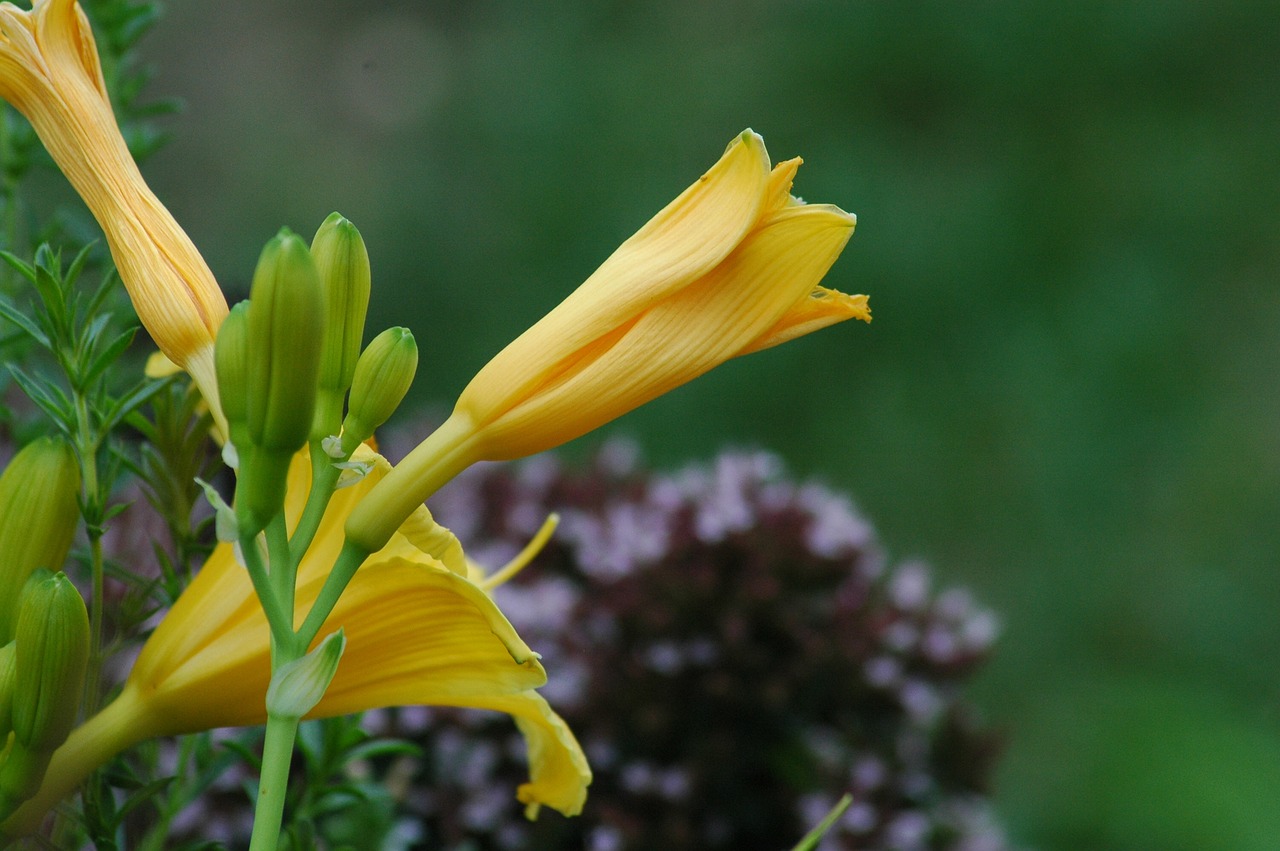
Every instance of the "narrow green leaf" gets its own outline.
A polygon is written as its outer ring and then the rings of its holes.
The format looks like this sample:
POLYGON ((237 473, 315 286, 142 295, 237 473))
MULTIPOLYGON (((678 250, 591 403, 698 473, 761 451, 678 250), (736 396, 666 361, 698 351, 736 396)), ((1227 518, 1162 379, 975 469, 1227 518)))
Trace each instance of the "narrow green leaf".
POLYGON ((2 260, 17 271, 31 283, 35 284, 35 272, 34 267, 24 261, 8 251, 0 251, 0 260, 2 260))
POLYGON ((62 390, 54 385, 39 382, 24 373, 15 365, 10 364, 8 369, 24 393, 52 419, 65 432, 71 433, 69 423, 73 420, 72 406, 62 390))
POLYGON ((19 327, 29 336, 46 349, 51 348, 51 343, 49 338, 29 317, 6 299, 0 299, 0 315, 19 327))
POLYGON ((86 384, 90 383, 96 379, 123 354, 135 338, 138 329, 135 325, 121 333, 107 345, 89 365, 84 374, 83 379, 86 384))
POLYGON ((819 823, 804 836, 791 851, 812 851, 818 844, 839 818, 852 803, 852 796, 846 793, 819 823))

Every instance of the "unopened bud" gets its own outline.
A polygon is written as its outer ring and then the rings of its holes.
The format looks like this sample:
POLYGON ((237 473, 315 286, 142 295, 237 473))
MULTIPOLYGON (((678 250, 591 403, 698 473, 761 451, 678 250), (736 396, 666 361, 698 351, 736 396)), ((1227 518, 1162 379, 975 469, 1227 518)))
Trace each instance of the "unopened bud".
POLYGON ((371 274, 368 254, 360 233, 350 221, 335 212, 326 219, 313 239, 311 254, 318 271, 322 289, 325 318, 325 332, 321 353, 316 406, 311 438, 317 440, 336 433, 342 418, 343 400, 351 384, 360 352, 371 287, 371 274))
POLYGON ((89 650, 89 622, 86 607, 77 589, 63 573, 53 574, 41 568, 31 576, 20 597, 16 641, 16 672, 12 722, 16 740, 32 750, 51 750, 62 743, 75 721, 83 689, 89 650))
POLYGON ((7 642, 14 637, 19 596, 28 578, 37 567, 60 569, 70 548, 79 519, 77 500, 80 487, 79 468, 72 448, 60 438, 43 437, 27 445, 11 461, 0 478, 0 642, 7 642))
POLYGON ((365 440, 393 414, 403 400, 412 383, 418 363, 418 350, 412 333, 406 328, 395 327, 385 330, 372 341, 361 356, 356 366, 349 402, 349 411, 343 423, 343 447, 348 453, 365 440))
POLYGON ((89 652, 89 621, 83 600, 66 575, 39 569, 32 575, 23 590, 19 604, 11 712, 12 733, 8 753, 0 769, 0 817, 6 816, 38 791, 54 751, 65 740, 75 721, 82 695, 89 652))
POLYGON ((215 345, 215 362, 219 392, 223 412, 227 420, 229 445, 235 447, 235 452, 244 452, 248 446, 248 386, 249 372, 248 319, 249 301, 242 301, 233 307, 219 329, 215 345))
POLYGON ((341 629, 327 637, 308 654, 281 667, 273 676, 266 695, 266 707, 269 714, 274 716, 300 718, 310 712, 323 696, 335 674, 346 643, 344 634, 341 629))
POLYGON ((13 698, 16 681, 16 643, 11 641, 0 648, 0 742, 4 741, 12 730, 12 712, 13 698))
POLYGON ((249 356, 246 409, 250 438, 256 445, 273 452, 293 453, 307 442, 313 412, 324 322, 318 273, 305 243, 296 235, 284 229, 265 246, 255 270, 248 313, 249 356))
POLYGON ((307 442, 314 412, 320 351, 324 328, 319 279, 307 246, 298 236, 284 229, 265 246, 254 275, 247 321, 248 340, 247 415, 248 457, 240 457, 236 509, 242 533, 251 534, 261 529, 279 512, 283 502, 288 469, 292 454, 307 442))

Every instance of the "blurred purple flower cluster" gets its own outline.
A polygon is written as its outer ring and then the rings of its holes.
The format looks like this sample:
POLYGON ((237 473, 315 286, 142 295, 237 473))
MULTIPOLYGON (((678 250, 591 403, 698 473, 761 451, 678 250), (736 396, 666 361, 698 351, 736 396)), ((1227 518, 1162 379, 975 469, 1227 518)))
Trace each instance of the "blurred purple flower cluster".
POLYGON ((567 470, 553 457, 473 468, 432 500, 434 514, 460 536, 473 560, 494 567, 514 555, 553 510, 563 518, 557 535, 533 565, 494 594, 528 644, 540 652, 551 679, 543 692, 581 738, 596 775, 582 818, 567 820, 545 812, 536 823, 525 822, 511 792, 525 771, 521 741, 506 719, 481 713, 411 708, 369 714, 367 725, 421 742, 427 755, 401 796, 424 847, 459 849, 782 849, 791 847, 847 791, 854 800, 820 848, 997 851, 1007 846, 984 795, 998 743, 975 720, 958 689, 984 659, 998 631, 996 620, 961 588, 935 590, 923 564, 887 565, 873 529, 844 496, 817 484, 790 481, 777 458, 763 453, 726 452, 707 465, 659 476, 641 470, 633 446, 614 442, 584 470, 567 470))

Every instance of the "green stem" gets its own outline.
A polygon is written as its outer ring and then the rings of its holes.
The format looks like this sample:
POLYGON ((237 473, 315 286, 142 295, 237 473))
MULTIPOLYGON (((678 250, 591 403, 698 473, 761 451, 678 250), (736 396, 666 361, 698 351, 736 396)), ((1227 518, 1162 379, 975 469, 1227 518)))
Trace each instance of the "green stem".
POLYGON ((284 513, 280 512, 266 528, 265 535, 267 543, 269 563, 269 579, 275 593, 276 601, 284 613, 288 613, 287 622, 288 631, 292 634, 294 626, 293 612, 296 587, 296 563, 292 558, 284 513))
POLYGON ((299 718, 269 715, 267 722, 259 787, 249 851, 277 851, 294 745, 299 723, 299 718))
POLYGON ((91 533, 89 537, 92 590, 89 608, 90 620, 90 648, 83 702, 86 717, 95 713, 100 707, 99 677, 102 660, 102 639, 104 616, 104 558, 100 534, 91 533))
POLYGON ((350 542, 346 541, 333 567, 298 632, 299 643, 303 647, 309 647, 355 573, 370 554, 350 542))
POLYGON ((335 460, 325 453, 318 442, 313 442, 310 450, 312 466, 312 483, 307 502, 291 540, 291 545, 294 558, 299 563, 309 548, 321 524, 341 472, 334 464, 335 460))
POLYGON ((253 586, 262 606, 269 625, 273 642, 286 645, 291 644, 293 639, 292 612, 284 607, 277 596, 257 548, 257 535, 249 535, 241 538, 239 543, 242 557, 253 586))

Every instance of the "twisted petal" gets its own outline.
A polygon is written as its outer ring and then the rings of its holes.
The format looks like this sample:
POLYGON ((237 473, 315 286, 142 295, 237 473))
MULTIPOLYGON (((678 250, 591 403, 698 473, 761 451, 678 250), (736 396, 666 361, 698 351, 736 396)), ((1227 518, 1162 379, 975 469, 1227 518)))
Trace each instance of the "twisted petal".
POLYGON ((86 203, 104 231, 117 268, 144 326, 169 358, 192 373, 210 402, 217 402, 210 355, 216 330, 228 310, 214 277, 193 244, 144 182, 122 137, 110 106, 90 25, 75 0, 37 0, 29 13, 8 3, 0 4, 0 95, 26 116, 57 164, 86 203))
POLYGON ((823 205, 783 206, 760 224, 714 269, 628 323, 584 348, 576 359, 534 395, 485 428, 487 441, 502 448, 503 457, 526 455, 572 439, 692 379, 731 358, 783 340, 850 316, 845 298, 813 299, 812 294, 852 234, 855 219, 837 208, 823 205))
POLYGON ((769 161, 761 136, 747 130, 731 142, 719 162, 625 242, 579 288, 491 360, 472 380, 459 399, 481 423, 495 418, 582 358, 582 353, 655 304, 697 280, 721 263, 756 223, 762 210, 769 181, 769 161))

